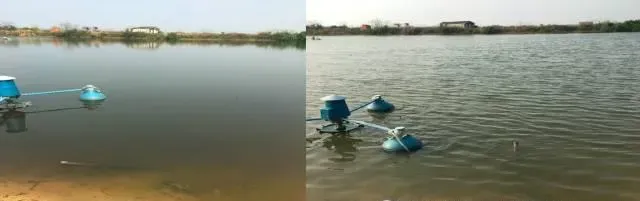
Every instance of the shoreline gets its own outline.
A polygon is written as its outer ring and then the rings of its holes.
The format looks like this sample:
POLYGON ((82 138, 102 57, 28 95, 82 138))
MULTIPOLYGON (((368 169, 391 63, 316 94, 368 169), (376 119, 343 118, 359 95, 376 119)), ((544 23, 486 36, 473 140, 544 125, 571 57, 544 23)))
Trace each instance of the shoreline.
POLYGON ((439 33, 419 34, 317 34, 309 35, 306 37, 319 36, 325 36, 323 37, 332 36, 362 36, 381 37, 404 36, 469 36, 484 35, 488 36, 495 35, 556 35, 579 34, 613 34, 636 33, 640 33, 640 32, 566 32, 544 33, 538 33, 534 32, 528 33, 497 33, 493 34, 473 33, 466 33, 444 34, 439 33))
POLYGON ((279 48, 279 49, 286 48, 306 49, 306 39, 303 41, 283 41, 247 38, 228 38, 224 39, 218 38, 188 38, 177 40, 167 41, 169 40, 159 40, 131 39, 127 39, 123 37, 113 37, 68 39, 49 35, 50 36, 11 36, 12 39, 8 41, 0 41, 0 45, 9 45, 18 46, 21 44, 26 44, 39 43, 49 41, 59 45, 65 44, 73 46, 77 46, 79 44, 102 44, 119 43, 129 46, 133 45, 134 46, 141 44, 146 44, 150 47, 147 49, 155 49, 165 45, 212 45, 235 46, 240 46, 251 45, 260 47, 279 48))
POLYGON ((570 34, 578 35, 601 34, 627 34, 640 33, 640 32, 576 32, 572 33, 511 33, 489 34, 427 34, 409 35, 395 34, 383 35, 361 34, 355 34, 333 35, 320 35, 306 36, 310 38, 314 36, 317 37, 321 36, 324 37, 411 37, 434 36, 445 36, 443 37, 452 36, 487 36, 510 35, 572 35, 570 34))
POLYGON ((260 43, 301 43, 306 41, 306 32, 265 32, 252 34, 238 33, 196 33, 166 32, 150 33, 123 31, 92 31, 73 29, 60 32, 53 32, 45 30, 41 30, 26 28, 21 28, 12 30, 4 30, 0 29, 0 36, 9 37, 29 37, 56 38, 69 41, 122 41, 127 42, 131 41, 136 42, 167 42, 171 43, 176 42, 235 42, 260 43))
POLYGON ((253 39, 231 38, 226 39, 214 38, 183 38, 176 40, 172 41, 148 39, 142 38, 137 38, 129 39, 122 37, 113 37, 91 38, 68 38, 53 36, 18 36, 4 35, 0 35, 0 37, 4 37, 24 39, 31 39, 35 38, 48 39, 58 39, 68 41, 104 41, 109 42, 113 41, 128 42, 236 42, 259 43, 273 43, 284 42, 270 39, 253 39))
POLYGON ((338 26, 334 25, 325 26, 317 23, 306 26, 306 32, 312 36, 335 36, 358 35, 383 36, 398 35, 496 35, 502 35, 506 34, 513 35, 540 34, 582 34, 605 33, 619 33, 640 32, 640 19, 636 20, 627 20, 623 22, 611 22, 607 21, 594 23, 595 22, 581 22, 578 24, 566 24, 514 25, 502 26, 504 25, 497 25, 477 26, 473 21, 447 22, 440 23, 440 26, 412 26, 408 23, 400 24, 393 24, 396 26, 391 26, 385 23, 378 22, 372 26, 364 23, 361 27, 350 27, 346 25, 342 25, 338 26))

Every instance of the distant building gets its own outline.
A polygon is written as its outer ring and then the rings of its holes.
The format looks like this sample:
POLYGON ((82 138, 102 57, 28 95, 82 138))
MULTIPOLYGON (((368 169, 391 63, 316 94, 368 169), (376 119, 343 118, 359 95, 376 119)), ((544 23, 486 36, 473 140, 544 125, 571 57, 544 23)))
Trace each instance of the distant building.
POLYGON ((361 31, 366 31, 371 29, 371 26, 367 24, 362 24, 360 28, 361 31))
POLYGON ((132 32, 136 32, 152 34, 156 34, 160 33, 160 29, 156 27, 148 26, 144 26, 146 27, 135 27, 127 29, 127 31, 132 32))
POLYGON ((475 28, 477 27, 474 22, 470 21, 454 21, 450 22, 444 22, 440 23, 440 27, 449 27, 466 28, 464 29, 471 28, 475 28))

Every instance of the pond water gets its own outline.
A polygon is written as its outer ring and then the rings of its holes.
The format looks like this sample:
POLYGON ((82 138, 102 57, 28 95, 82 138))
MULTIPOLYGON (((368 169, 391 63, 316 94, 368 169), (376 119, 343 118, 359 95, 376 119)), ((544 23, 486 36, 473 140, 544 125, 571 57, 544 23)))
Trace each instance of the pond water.
POLYGON ((385 136, 382 132, 366 128, 353 133, 348 137, 331 137, 317 134, 314 129, 321 123, 309 123, 307 127, 307 197, 309 201, 324 200, 598 200, 640 200, 640 34, 611 34, 509 35, 488 36, 325 37, 320 41, 308 41, 307 50, 307 117, 317 117, 322 106, 321 97, 332 94, 346 95, 351 108, 368 101, 376 93, 397 106, 398 110, 386 116, 375 118, 365 112, 355 112, 351 118, 380 124, 389 127, 403 126, 412 134, 427 142, 424 149, 407 157, 382 153, 380 146, 385 136), (513 149, 512 141, 520 142, 518 150, 513 149))
POLYGON ((14 124, 23 117, 26 123, 26 130, 15 133, 5 123, 0 131, 0 182, 0 199, 23 200, 217 200, 300 200, 304 198, 304 171, 302 157, 302 144, 303 139, 299 132, 303 130, 305 53, 303 48, 263 45, 221 44, 93 43, 72 43, 42 38, 23 39, 0 45, 0 74, 16 77, 18 85, 23 93, 83 87, 88 84, 99 86, 107 95, 108 99, 96 108, 87 109, 78 99, 79 93, 21 97, 34 104, 20 113, 2 114, 14 124), (91 165, 78 167, 60 165, 60 161, 83 162, 91 165))

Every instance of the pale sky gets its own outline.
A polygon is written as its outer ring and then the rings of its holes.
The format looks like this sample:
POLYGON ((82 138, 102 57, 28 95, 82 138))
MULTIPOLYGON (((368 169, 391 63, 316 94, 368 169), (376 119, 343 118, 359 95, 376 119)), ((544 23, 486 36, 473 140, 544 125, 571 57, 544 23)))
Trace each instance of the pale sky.
POLYGON ((130 26, 157 26, 164 31, 200 31, 223 32, 240 32, 251 33, 263 31, 286 30, 303 31, 305 26, 305 0, 103 0, 0 0, 0 22, 11 22, 18 26, 37 26, 46 28, 66 22, 83 26, 97 26, 104 29, 112 29, 121 30, 130 26))
POLYGON ((466 20, 473 21, 480 26, 490 25, 549 24, 576 24, 580 21, 602 21, 606 20, 619 21, 634 19, 640 19, 640 0, 307 0, 307 22, 318 22, 324 25, 340 25, 344 23, 353 26, 369 23, 374 19, 378 19, 392 23, 409 23, 413 25, 436 25, 443 21, 453 21, 466 20))

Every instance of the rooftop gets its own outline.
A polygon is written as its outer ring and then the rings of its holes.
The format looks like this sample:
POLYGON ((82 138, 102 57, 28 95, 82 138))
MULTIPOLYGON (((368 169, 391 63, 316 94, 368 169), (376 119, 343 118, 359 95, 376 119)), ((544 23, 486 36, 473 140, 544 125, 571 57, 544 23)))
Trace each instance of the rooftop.
POLYGON ((8 76, 2 75, 0 75, 0 81, 4 81, 15 80, 16 78, 8 76))
POLYGON ((137 27, 132 27, 129 29, 159 29, 158 27, 152 26, 141 26, 137 27))
POLYGON ((466 23, 474 23, 471 21, 450 21, 448 22, 443 22, 441 23, 451 24, 466 23))

